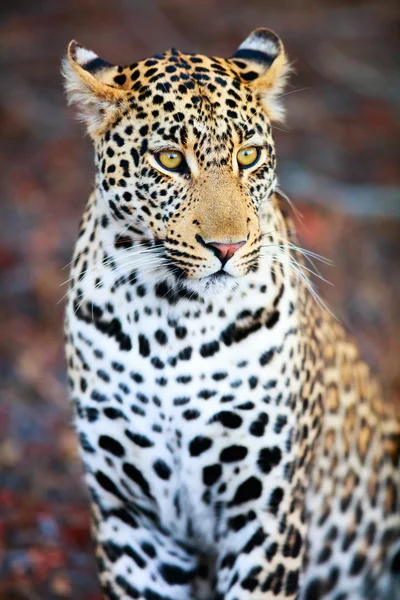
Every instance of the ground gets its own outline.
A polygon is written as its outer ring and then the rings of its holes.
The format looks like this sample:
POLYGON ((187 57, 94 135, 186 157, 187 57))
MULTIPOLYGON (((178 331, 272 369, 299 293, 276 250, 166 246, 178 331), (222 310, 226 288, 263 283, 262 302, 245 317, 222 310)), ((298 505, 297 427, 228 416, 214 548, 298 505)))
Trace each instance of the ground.
POLYGON ((394 2, 336 3, 333 9, 323 2, 208 0, 197 4, 187 0, 116 2, 82 0, 60 3, 44 0, 34 3, 3 3, 0 12, 0 68, 2 76, 0 95, 0 152, 1 176, 0 261, 2 310, 0 316, 0 593, 2 600, 100 599, 88 529, 87 499, 81 480, 66 391, 62 335, 63 296, 71 252, 80 214, 93 181, 91 145, 65 106, 58 66, 69 40, 75 38, 112 62, 128 63, 174 45, 184 50, 229 55, 255 26, 273 27, 281 36, 295 62, 295 72, 286 100, 289 116, 286 126, 275 130, 281 186, 304 215, 297 225, 302 245, 332 259, 336 266, 321 271, 335 286, 319 283, 319 289, 356 337, 364 355, 383 380, 387 399, 400 405, 400 376, 397 369, 400 350, 400 315, 397 307, 400 289, 400 194, 398 92, 392 83, 398 75, 394 2))

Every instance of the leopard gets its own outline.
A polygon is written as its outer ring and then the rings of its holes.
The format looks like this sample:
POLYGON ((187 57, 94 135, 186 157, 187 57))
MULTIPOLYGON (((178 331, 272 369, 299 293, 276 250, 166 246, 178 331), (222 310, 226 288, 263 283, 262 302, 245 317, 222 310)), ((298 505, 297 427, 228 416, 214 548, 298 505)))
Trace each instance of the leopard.
POLYGON ((72 40, 62 66, 69 102, 75 105, 94 146, 95 183, 82 218, 71 267, 65 321, 67 367, 74 423, 90 501, 94 549, 102 591, 106 600, 391 600, 400 599, 400 425, 391 403, 384 401, 378 383, 347 330, 316 297, 306 264, 311 255, 299 247, 289 206, 278 184, 273 128, 284 119, 283 92, 292 67, 281 39, 271 29, 255 29, 228 59, 172 49, 126 66, 116 66, 72 40))

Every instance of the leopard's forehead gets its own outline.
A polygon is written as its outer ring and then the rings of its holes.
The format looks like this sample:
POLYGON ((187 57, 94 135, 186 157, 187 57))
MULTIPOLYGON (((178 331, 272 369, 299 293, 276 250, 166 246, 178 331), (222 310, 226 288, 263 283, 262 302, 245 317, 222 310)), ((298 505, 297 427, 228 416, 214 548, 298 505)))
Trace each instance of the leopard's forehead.
POLYGON ((117 69, 118 73, 114 77, 114 84, 140 93, 142 86, 147 85, 165 93, 172 92, 182 97, 196 90, 210 97, 215 95, 220 96, 230 94, 234 97, 233 91, 240 95, 242 91, 249 92, 245 85, 245 81, 250 81, 257 77, 257 73, 251 71, 246 73, 245 77, 239 75, 238 69, 247 66, 242 61, 215 57, 210 57, 200 54, 181 52, 173 48, 163 53, 154 56, 117 69), (163 90, 163 85, 167 84, 163 90))
MULTIPOLYGON (((173 48, 162 54, 122 67, 118 67, 112 79, 112 84, 132 91, 131 108, 136 109, 139 119, 156 118, 161 114, 164 120, 178 124, 189 121, 193 124, 203 122, 214 123, 214 129, 226 130, 224 123, 230 123, 240 137, 253 127, 253 118, 263 112, 257 108, 257 94, 245 83, 258 75, 248 71, 243 82, 243 74, 239 77, 238 68, 245 66, 241 61, 181 52, 173 48)), ((265 120, 263 113, 260 120, 265 120)))

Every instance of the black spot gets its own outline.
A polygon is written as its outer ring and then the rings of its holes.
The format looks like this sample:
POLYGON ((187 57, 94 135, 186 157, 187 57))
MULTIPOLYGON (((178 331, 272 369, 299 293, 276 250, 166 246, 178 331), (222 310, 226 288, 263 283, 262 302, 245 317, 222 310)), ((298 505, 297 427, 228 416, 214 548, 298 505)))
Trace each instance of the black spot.
POLYGON ((166 464, 164 460, 160 459, 159 459, 154 462, 153 467, 155 471, 160 478, 164 480, 168 480, 169 479, 171 475, 171 471, 170 467, 166 464))
POLYGON ((272 314, 268 319, 265 324, 268 329, 272 329, 277 322, 278 322, 280 315, 279 311, 275 310, 272 314))
POLYGON ((249 577, 247 576, 241 583, 241 588, 252 592, 257 588, 259 584, 258 580, 254 577, 249 577))
POLYGON ((144 380, 142 375, 138 373, 132 372, 131 371, 130 376, 136 383, 143 383, 144 380))
POLYGON ((356 532, 355 530, 347 532, 343 540, 342 545, 342 549, 345 553, 348 550, 356 538, 356 532))
POLYGON ((249 401, 248 401, 234 407, 241 410, 252 410, 255 406, 253 402, 249 401))
POLYGON ((131 76, 131 80, 133 81, 137 80, 140 76, 140 72, 137 68, 136 70, 132 72, 131 76))
POLYGON ((215 80, 215 82, 219 84, 221 87, 225 87, 227 86, 227 82, 223 79, 220 77, 216 77, 215 80))
POLYGON ((231 445, 221 451, 219 459, 223 462, 227 463, 240 461, 244 459, 247 455, 248 451, 247 447, 238 445, 231 445))
POLYGON ((201 356, 205 357, 209 357, 212 356, 219 351, 220 346, 218 341, 214 341, 207 343, 203 344, 200 348, 200 352, 201 356))
POLYGON ((208 486, 212 486, 220 477, 222 473, 222 470, 221 465, 217 464, 213 464, 203 468, 203 483, 208 486))
POLYGON ((89 441, 86 433, 82 432, 80 432, 79 437, 79 441, 82 448, 86 453, 95 453, 95 450, 89 441))
POLYGON ((356 553, 352 561, 349 573, 353 576, 357 575, 361 572, 364 567, 366 563, 366 554, 356 553))
POLYGON ((245 515, 244 514, 240 514, 228 519, 228 527, 233 531, 237 532, 241 530, 247 523, 248 521, 245 515))
POLYGON ((192 353, 192 348, 188 346, 179 352, 178 357, 181 360, 190 360, 192 353))
POLYGON ((115 509, 111 509, 110 514, 126 524, 132 529, 137 529, 139 526, 135 518, 134 517, 127 509, 123 508, 119 508, 115 509))
POLYGON ((258 383, 258 378, 254 376, 251 376, 248 381, 249 382, 249 386, 251 390, 255 389, 258 383))
POLYGON ((125 433, 128 438, 134 443, 138 446, 142 448, 148 448, 154 446, 154 442, 153 442, 145 436, 141 434, 134 433, 129 430, 125 430, 125 433))
POLYGON ((191 456, 198 456, 207 450, 212 446, 212 441, 210 438, 202 436, 196 436, 189 444, 189 451, 191 456))
POLYGON ((259 76, 257 72, 253 71, 248 71, 250 72, 242 73, 241 75, 242 79, 243 79, 246 81, 252 81, 258 77, 259 76))
POLYGON ((135 599, 139 599, 140 598, 140 594, 138 590, 129 583, 122 575, 118 575, 115 580, 118 586, 122 588, 128 597, 135 599))
POLYGON ((292 570, 287 573, 287 576, 285 592, 287 596, 290 596, 294 594, 298 591, 299 583, 299 571, 297 570, 292 570))
POLYGON ((94 422, 98 419, 99 413, 99 412, 96 408, 88 407, 86 409, 86 414, 88 422, 94 422))
POLYGON ((161 329, 157 329, 157 330, 154 335, 157 341, 161 346, 165 346, 165 345, 168 341, 168 339, 166 333, 161 329))
POLYGON ((192 381, 192 377, 188 375, 181 375, 183 376, 178 376, 176 379, 177 382, 182 384, 186 384, 191 382, 192 381))
POLYGON ((118 133, 114 133, 112 137, 113 137, 113 139, 117 144, 120 148, 121 147, 124 145, 124 140, 118 133))
POLYGON ((230 411, 221 411, 217 413, 209 420, 209 424, 219 422, 225 427, 231 429, 236 429, 240 427, 243 421, 242 417, 235 413, 230 411))
POLYGON ((159 571, 165 581, 170 585, 182 585, 190 583, 190 582, 194 575, 194 571, 187 571, 177 566, 170 564, 165 563, 160 566, 159 571))
POLYGON ((97 372, 98 377, 103 380, 103 381, 107 383, 110 382, 110 378, 108 374, 102 369, 99 369, 97 372))
POLYGON ((215 381, 219 381, 225 379, 227 376, 228 375, 227 372, 217 372, 212 375, 212 377, 215 381))
POLYGON ((154 499, 150 491, 150 487, 147 481, 144 477, 141 472, 137 467, 130 463, 125 462, 123 465, 123 471, 131 480, 137 484, 144 494, 149 498, 154 499))
POLYGON ((242 550, 242 552, 248 554, 252 552, 256 547, 262 546, 267 537, 267 535, 264 531, 262 527, 259 527, 245 545, 242 550))
POLYGON ((115 83, 122 86, 126 81, 126 75, 122 74, 118 75, 113 78, 115 83))
POLYGON ((135 148, 131 148, 130 151, 132 157, 135 165, 137 168, 139 165, 139 154, 135 148))
POLYGON ((263 436, 265 432, 265 428, 269 422, 269 418, 267 414, 265 413, 260 413, 257 419, 250 424, 250 426, 249 430, 251 434, 257 437, 261 437, 263 436))
POLYGON ((207 400, 217 394, 217 391, 215 390, 211 390, 203 389, 205 390, 201 390, 198 394, 198 397, 203 399, 207 400))
POLYGON ((286 415, 278 415, 274 426, 274 432, 278 434, 281 433, 282 430, 287 423, 287 419, 286 415))
POLYGON ((329 545, 325 544, 319 553, 317 560, 317 564, 322 564, 328 561, 332 554, 332 547, 329 545))
POLYGON ((183 417, 187 420, 193 420, 199 417, 200 416, 200 412, 196 409, 188 409, 183 412, 183 417))
POLYGON ((306 589, 304 600, 320 600, 323 592, 322 589, 323 588, 321 580, 320 580, 316 578, 309 583, 306 589))
POLYGON ((283 489, 279 487, 276 487, 272 492, 269 501, 269 509, 272 514, 275 515, 277 514, 279 507, 284 495, 283 489))
POLYGON ((116 440, 106 435, 101 435, 99 439, 99 446, 109 452, 118 457, 123 457, 125 454, 125 450, 121 444, 116 440))
POLYGON ((125 368, 121 363, 114 361, 111 364, 112 369, 116 371, 117 372, 121 373, 123 372, 125 368))
POLYGON ((271 561, 274 557, 277 552, 278 548, 278 544, 276 542, 272 542, 266 551, 265 554, 268 561, 271 561))
POLYGON ((390 569, 392 573, 397 575, 400 574, 400 549, 398 549, 392 558, 391 562, 390 569))
POLYGON ((259 360, 261 366, 264 366, 268 364, 272 359, 275 353, 275 349, 273 348, 269 350, 262 354, 259 360))
POLYGON ((290 556, 293 558, 297 558, 300 552, 302 545, 302 537, 299 531, 292 526, 291 526, 286 542, 283 548, 283 554, 286 558, 290 556))
POLYGON ((281 449, 277 446, 269 448, 264 448, 260 450, 257 462, 257 464, 261 471, 266 474, 270 473, 271 470, 280 463, 282 455, 281 449))
POLYGON ((120 546, 111 541, 108 541, 101 545, 108 559, 113 563, 115 563, 123 554, 123 548, 120 546))
POLYGON ((106 475, 101 471, 96 471, 95 477, 98 483, 103 489, 112 494, 121 500, 125 502, 125 498, 121 492, 118 489, 113 481, 106 475))
POLYGON ((148 340, 143 334, 139 334, 138 338, 139 348, 139 353, 144 357, 148 357, 150 354, 150 345, 148 340))
POLYGON ((103 394, 101 394, 98 390, 94 389, 90 395, 91 399, 97 402, 104 402, 108 400, 107 396, 103 394))
POLYGON ((186 337, 187 333, 187 328, 183 326, 177 326, 175 329, 175 334, 178 339, 183 339, 186 337))
POLYGON ((257 331, 261 328, 261 323, 256 322, 246 327, 237 327, 236 324, 232 324, 227 327, 221 332, 220 337, 224 344, 228 346, 232 345, 232 343, 238 343, 246 338, 253 333, 257 331))
POLYGON ((151 360, 151 364, 157 369, 162 369, 165 367, 165 363, 160 359, 157 357, 153 357, 151 360))
POLYGON ((225 395, 221 396, 221 400, 220 398, 221 403, 225 403, 233 401, 235 398, 235 396, 230 394, 231 395, 225 395))
POLYGON ((112 420, 115 420, 121 418, 127 420, 128 420, 124 413, 119 409, 112 407, 107 407, 103 409, 103 411, 104 415, 108 418, 112 420))
POLYGON ((146 553, 145 554, 151 558, 155 558, 157 554, 155 549, 153 545, 151 543, 147 542, 142 542, 141 545, 142 550, 146 553))
POLYGON ((238 556, 230 552, 225 555, 222 559, 220 567, 221 570, 227 568, 227 569, 231 569, 234 565, 238 556))
POLYGON ((188 396, 184 396, 182 397, 177 397, 173 399, 173 402, 174 406, 183 406, 190 402, 190 397, 188 396))
POLYGON ((229 502, 229 506, 233 506, 247 502, 251 500, 257 499, 261 496, 262 492, 262 483, 257 477, 251 476, 242 483, 237 489, 233 499, 229 502))
POLYGON ((135 405, 131 405, 131 411, 135 414, 139 415, 140 416, 145 416, 146 413, 145 412, 141 407, 135 405))

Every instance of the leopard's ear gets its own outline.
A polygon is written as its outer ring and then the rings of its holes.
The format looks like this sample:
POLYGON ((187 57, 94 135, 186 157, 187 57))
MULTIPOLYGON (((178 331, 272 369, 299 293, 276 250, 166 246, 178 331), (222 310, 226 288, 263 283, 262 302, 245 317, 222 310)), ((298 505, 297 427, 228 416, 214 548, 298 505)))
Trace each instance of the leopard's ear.
POLYGON ((124 87, 127 78, 121 74, 121 68, 104 61, 93 52, 84 48, 75 41, 71 41, 68 47, 68 52, 63 61, 62 70, 65 80, 65 86, 69 103, 78 105, 80 117, 86 122, 88 130, 91 135, 98 133, 109 119, 126 100, 127 92, 124 87))
POLYGON ((279 37, 273 31, 259 27, 253 31, 239 47, 231 59, 239 73, 240 78, 244 81, 258 93, 267 113, 272 120, 282 121, 284 116, 284 109, 280 101, 280 96, 286 83, 291 68, 287 58, 283 44, 279 37))

